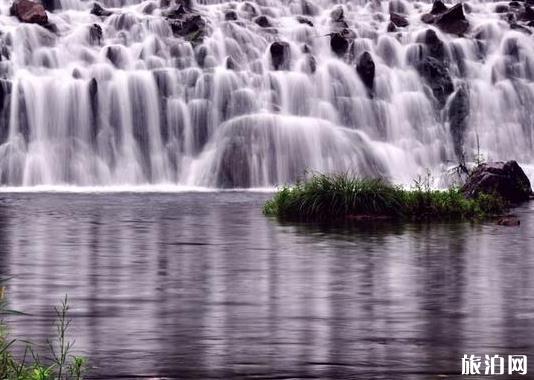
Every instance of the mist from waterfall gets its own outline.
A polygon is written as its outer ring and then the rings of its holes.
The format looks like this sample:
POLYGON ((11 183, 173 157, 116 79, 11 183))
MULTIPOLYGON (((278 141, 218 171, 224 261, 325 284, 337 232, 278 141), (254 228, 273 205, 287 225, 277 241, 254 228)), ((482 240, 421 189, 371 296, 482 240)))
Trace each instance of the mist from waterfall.
POLYGON ((534 126, 534 44, 528 28, 514 29, 494 8, 507 3, 470 1, 464 8, 471 28, 462 38, 420 21, 433 5, 429 2, 301 0, 214 1, 197 0, 191 12, 206 22, 204 37, 176 35, 160 1, 106 0, 100 4, 112 14, 103 18, 90 13, 93 3, 79 0, 58 0, 48 18, 54 29, 20 22, 9 13, 10 0, 1 0, 0 32, 0 183, 5 186, 61 185, 100 186, 162 184, 224 188, 270 187, 295 181, 310 172, 349 172, 363 176, 381 176, 405 185, 428 170, 438 177, 461 161, 516 159, 528 169, 534 162, 532 134, 534 126), (442 96, 417 67, 428 55, 446 63, 453 87, 442 96), (366 53, 374 64, 374 80, 370 87, 356 68, 366 53), (403 14, 410 25, 390 31, 390 10, 403 14), (342 34, 348 45, 334 46, 333 36, 342 34))

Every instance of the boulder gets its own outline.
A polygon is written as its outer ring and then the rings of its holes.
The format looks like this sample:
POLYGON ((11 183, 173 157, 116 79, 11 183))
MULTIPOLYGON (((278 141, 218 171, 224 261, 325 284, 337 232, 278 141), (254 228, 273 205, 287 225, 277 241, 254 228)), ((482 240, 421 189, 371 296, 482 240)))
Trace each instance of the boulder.
POLYGON ((92 24, 89 28, 89 38, 91 45, 100 45, 103 37, 103 32, 101 26, 97 24, 92 24))
POLYGON ((95 2, 90 12, 90 13, 99 17, 107 17, 113 14, 114 13, 102 7, 102 5, 96 2, 95 2))
POLYGON ((275 70, 288 70, 290 66, 290 45, 286 42, 282 42, 278 41, 272 43, 269 49, 273 66, 275 70))
POLYGON ((458 90, 454 94, 449 104, 448 115, 450 130, 453 142, 455 153, 461 165, 465 165, 464 149, 463 151, 465 131, 466 131, 468 125, 467 121, 470 111, 470 104, 468 91, 465 86, 459 86, 458 90))
POLYGON ((16 0, 11 6, 10 11, 11 15, 16 16, 21 22, 28 23, 33 23, 41 25, 46 25, 48 22, 48 18, 45 9, 42 4, 33 1, 27 0, 16 0))
POLYGON ((200 15, 196 14, 186 14, 183 18, 179 19, 167 19, 170 23, 171 28, 174 35, 187 38, 190 42, 195 43, 203 42, 202 41, 207 32, 207 23, 200 15))
POLYGON ((446 5, 440 0, 435 0, 432 7, 430 14, 434 15, 438 15, 443 13, 447 11, 448 9, 446 5))
POLYGON ((311 26, 309 27, 314 27, 313 21, 307 17, 303 16, 297 16, 296 19, 300 24, 305 24, 311 26))
POLYGON ((258 25, 263 28, 269 28, 273 26, 272 23, 268 17, 264 15, 261 15, 254 19, 254 22, 258 25))
POLYGON ((418 72, 423 77, 430 88, 441 109, 445 105, 448 97, 454 90, 453 82, 448 70, 443 61, 437 59, 432 57, 425 57, 416 67, 418 72))
POLYGON ((462 35, 468 31, 469 27, 469 21, 465 18, 463 4, 459 3, 449 9, 440 15, 436 17, 436 18, 434 23, 442 30, 447 33, 453 34, 462 35))
POLYGON ((397 28, 394 23, 390 21, 388 24, 387 28, 387 32, 391 32, 390 33, 398 31, 397 30, 397 28))
POLYGON ((403 16, 397 13, 391 12, 390 15, 390 21, 397 27, 405 27, 409 25, 409 23, 407 19, 403 16))
POLYGON ((468 178, 461 190, 467 198, 474 198, 484 193, 500 196, 504 200, 514 204, 528 201, 532 193, 531 185, 528 178, 516 161, 510 161, 506 162, 495 162, 482 164, 475 168, 468 178))
POLYGON ((330 45, 332 50, 335 54, 339 56, 343 56, 347 51, 349 46, 349 43, 347 39, 340 33, 331 33, 330 36, 330 45))
POLYGON ((375 64, 373 59, 371 55, 368 51, 364 51, 360 56, 357 63, 356 70, 360 78, 364 84, 367 88, 370 93, 374 90, 375 68, 375 64))
POLYGON ((444 60, 446 53, 445 49, 445 45, 442 40, 438 36, 434 29, 428 29, 425 33, 424 38, 424 42, 428 49, 429 55, 432 57, 442 61, 444 60))
POLYGON ((234 10, 230 10, 226 12, 225 13, 224 18, 225 16, 225 21, 236 21, 238 18, 237 14, 234 10))
POLYGON ((510 215, 511 216, 506 216, 498 219, 497 224, 501 226, 518 226, 520 225, 520 221, 517 217, 510 215))

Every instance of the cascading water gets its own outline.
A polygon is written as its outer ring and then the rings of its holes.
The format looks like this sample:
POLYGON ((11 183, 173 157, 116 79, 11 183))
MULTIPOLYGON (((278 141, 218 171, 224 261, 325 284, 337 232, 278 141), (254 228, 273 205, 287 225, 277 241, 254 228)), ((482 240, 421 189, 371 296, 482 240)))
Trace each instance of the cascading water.
POLYGON ((447 3, 448 11, 428 2, 303 0, 212 1, 167 1, 105 0, 101 5, 79 0, 46 1, 48 20, 29 24, 10 14, 10 0, 1 0, 0 125, 0 183, 7 186, 176 184, 212 187, 266 187, 295 181, 307 171, 333 172, 348 171, 362 175, 385 176, 398 183, 408 183, 419 173, 428 169, 440 174, 456 163, 473 160, 480 152, 486 160, 515 159, 526 165, 533 163, 534 52, 531 8, 523 3, 470 2, 459 8, 447 3))

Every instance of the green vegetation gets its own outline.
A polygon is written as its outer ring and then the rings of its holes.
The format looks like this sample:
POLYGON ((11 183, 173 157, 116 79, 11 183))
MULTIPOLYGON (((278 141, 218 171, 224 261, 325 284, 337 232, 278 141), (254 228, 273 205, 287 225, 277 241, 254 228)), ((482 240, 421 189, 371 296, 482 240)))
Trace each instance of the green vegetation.
POLYGON ((71 321, 68 317, 69 306, 67 296, 63 301, 60 307, 55 309, 57 317, 56 324, 57 335, 55 339, 48 342, 48 348, 51 358, 47 360, 42 360, 38 353, 34 350, 34 345, 25 341, 20 341, 23 345, 20 357, 15 357, 13 350, 18 341, 9 337, 5 317, 10 316, 20 315, 21 313, 8 309, 5 286, 5 280, 0 280, 0 379, 5 380, 78 380, 82 379, 86 368, 86 359, 69 354, 74 343, 66 338, 71 321))
POLYGON ((452 188, 444 191, 431 189, 428 181, 417 180, 414 189, 406 190, 389 184, 380 179, 354 178, 344 174, 340 175, 315 175, 310 179, 280 190, 264 206, 264 215, 275 216, 283 220, 304 221, 327 221, 364 218, 381 218, 423 220, 450 220, 475 219, 502 214, 506 208, 506 204, 500 198, 485 194, 476 199, 466 199, 458 188, 452 188))

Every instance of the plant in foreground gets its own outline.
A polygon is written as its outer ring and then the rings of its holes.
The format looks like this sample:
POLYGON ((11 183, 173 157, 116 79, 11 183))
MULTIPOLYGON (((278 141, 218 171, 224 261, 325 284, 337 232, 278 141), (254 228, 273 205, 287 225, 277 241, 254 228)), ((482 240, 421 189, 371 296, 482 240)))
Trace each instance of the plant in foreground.
POLYGON ((8 331, 5 317, 10 315, 22 314, 8 309, 5 294, 5 280, 0 280, 0 379, 5 380, 82 380, 87 364, 85 358, 76 356, 70 354, 75 341, 68 341, 67 334, 71 321, 68 317, 69 305, 67 295, 59 307, 55 308, 56 314, 56 327, 57 335, 54 340, 47 342, 51 357, 50 361, 44 361, 34 350, 34 345, 26 341, 21 341, 24 345, 23 355, 16 359, 12 352, 17 340, 8 338, 8 331))

